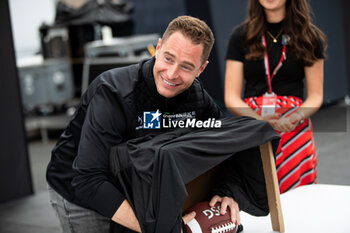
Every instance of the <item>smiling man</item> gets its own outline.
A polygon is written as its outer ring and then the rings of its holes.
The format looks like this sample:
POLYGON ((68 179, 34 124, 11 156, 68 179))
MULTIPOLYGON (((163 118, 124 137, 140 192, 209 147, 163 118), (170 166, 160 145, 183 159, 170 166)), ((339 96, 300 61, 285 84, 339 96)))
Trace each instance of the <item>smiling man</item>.
MULTIPOLYGON (((118 145, 131 139, 146 135, 150 133, 160 133, 165 129, 155 129, 151 130, 144 127, 142 117, 146 111, 155 113, 150 120, 154 121, 158 119, 160 113, 185 116, 198 119, 219 118, 225 116, 204 89, 197 77, 202 73, 208 63, 208 58, 214 42, 214 38, 210 29, 203 21, 187 16, 180 16, 172 21, 168 26, 162 38, 158 41, 155 57, 135 65, 110 70, 102 74, 94 80, 84 95, 72 119, 53 150, 52 157, 47 169, 47 177, 51 202, 59 217, 63 232, 108 232, 110 219, 130 229, 140 232, 142 228, 139 223, 130 205, 117 186, 112 183, 110 179, 109 155, 111 147, 118 145)), ((237 203, 230 197, 213 196, 212 202, 222 202, 223 212, 230 206, 232 215, 239 219, 237 203)), ((193 213, 184 217, 184 223, 194 217, 193 213)))
POLYGON ((205 68, 208 63, 208 60, 202 58, 204 47, 202 44, 196 44, 189 38, 184 35, 183 32, 179 31, 173 32, 172 31, 164 33, 163 39, 159 39, 156 50, 156 61, 153 70, 154 78, 158 93, 167 98, 171 98, 181 93, 190 87, 196 77, 198 77, 205 68))

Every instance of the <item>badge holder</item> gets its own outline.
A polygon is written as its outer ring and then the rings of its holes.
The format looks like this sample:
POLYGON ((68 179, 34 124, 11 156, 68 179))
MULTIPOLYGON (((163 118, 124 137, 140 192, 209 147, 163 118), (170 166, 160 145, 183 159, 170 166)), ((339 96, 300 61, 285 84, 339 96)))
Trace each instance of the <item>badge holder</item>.
POLYGON ((271 115, 275 113, 275 109, 277 100, 277 95, 274 93, 268 93, 268 92, 263 95, 262 103, 262 107, 261 116, 263 117, 269 115, 271 115))

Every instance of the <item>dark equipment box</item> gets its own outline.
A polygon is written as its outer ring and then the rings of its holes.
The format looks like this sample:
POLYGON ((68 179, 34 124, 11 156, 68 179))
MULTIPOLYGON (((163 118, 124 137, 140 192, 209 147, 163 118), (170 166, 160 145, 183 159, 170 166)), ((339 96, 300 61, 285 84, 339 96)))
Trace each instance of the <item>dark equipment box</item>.
POLYGON ((18 67, 22 101, 25 113, 41 106, 53 106, 62 105, 73 98, 73 89, 71 67, 69 61, 66 59, 49 59, 43 60, 37 59, 33 59, 30 61, 22 62, 18 62, 18 67))

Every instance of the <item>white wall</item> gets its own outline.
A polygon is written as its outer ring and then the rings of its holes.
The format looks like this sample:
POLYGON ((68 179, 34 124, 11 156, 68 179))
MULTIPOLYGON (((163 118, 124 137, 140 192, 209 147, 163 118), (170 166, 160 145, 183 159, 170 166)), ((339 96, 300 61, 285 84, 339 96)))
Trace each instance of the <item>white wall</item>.
POLYGON ((17 59, 33 55, 40 50, 40 42, 39 29, 40 25, 44 22, 48 24, 52 24, 54 20, 55 14, 55 0, 9 0, 12 28, 17 59))

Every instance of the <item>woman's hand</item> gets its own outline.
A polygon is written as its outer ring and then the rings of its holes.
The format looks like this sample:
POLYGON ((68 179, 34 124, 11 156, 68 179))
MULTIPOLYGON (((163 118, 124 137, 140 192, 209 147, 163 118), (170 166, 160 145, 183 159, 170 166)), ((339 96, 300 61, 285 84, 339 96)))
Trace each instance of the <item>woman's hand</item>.
POLYGON ((275 126, 274 128, 279 131, 282 132, 290 132, 294 130, 301 122, 303 120, 303 115, 296 112, 293 113, 287 117, 282 117, 278 120, 276 121, 275 126))
POLYGON ((296 112, 293 113, 287 117, 280 117, 280 114, 277 113, 265 116, 261 119, 267 121, 274 129, 280 132, 290 132, 294 130, 299 124, 303 119, 302 115, 296 112))
POLYGON ((295 129, 298 123, 298 122, 294 124, 291 122, 290 117, 282 117, 276 121, 275 128, 277 131, 284 132, 289 132, 295 129))
POLYGON ((278 129, 280 129, 278 120, 280 119, 281 115, 277 113, 275 113, 273 114, 267 115, 263 117, 260 118, 260 120, 262 120, 266 121, 276 130, 281 131, 278 129))
POLYGON ((299 125, 297 124, 303 123, 301 122, 305 119, 305 115, 301 112, 295 112, 293 113, 288 117, 290 122, 293 124, 299 125))

